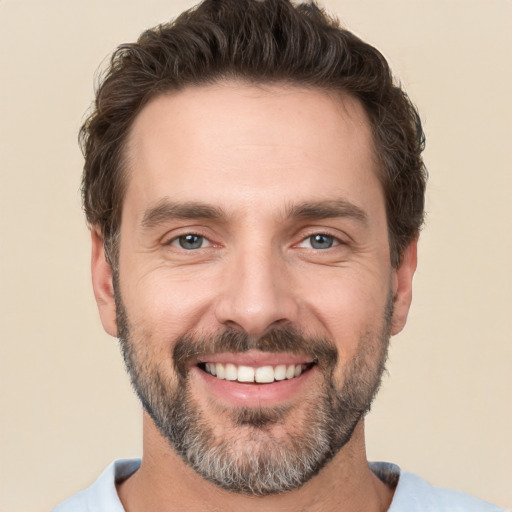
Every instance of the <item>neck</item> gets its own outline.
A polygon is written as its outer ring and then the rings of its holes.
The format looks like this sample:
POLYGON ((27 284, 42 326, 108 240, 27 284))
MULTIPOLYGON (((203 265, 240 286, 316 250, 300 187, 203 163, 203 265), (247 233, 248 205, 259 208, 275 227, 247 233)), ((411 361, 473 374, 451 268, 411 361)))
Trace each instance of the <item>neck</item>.
POLYGON ((155 512, 173 512, 187 510, 200 510, 206 512, 254 512, 262 510, 285 512, 336 512, 383 512, 388 509, 394 492, 377 478, 371 471, 367 463, 364 436, 364 421, 360 420, 351 439, 335 457, 315 476, 298 489, 278 495, 258 497, 236 494, 221 489, 200 477, 170 448, 167 442, 160 434, 149 417, 144 417, 144 452, 141 467, 134 475, 118 486, 118 493, 126 512, 141 512, 149 509, 155 512))

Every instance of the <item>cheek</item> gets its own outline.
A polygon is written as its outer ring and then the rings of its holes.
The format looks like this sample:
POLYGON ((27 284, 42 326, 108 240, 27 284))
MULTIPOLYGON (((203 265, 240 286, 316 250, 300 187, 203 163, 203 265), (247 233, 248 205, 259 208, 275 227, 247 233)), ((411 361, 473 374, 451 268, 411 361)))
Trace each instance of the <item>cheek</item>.
POLYGON ((152 334, 155 338, 163 336, 173 338, 191 329, 200 327, 200 323, 205 321, 209 314, 216 287, 205 276, 197 277, 168 271, 164 268, 159 270, 154 270, 139 278, 123 289, 123 298, 131 319, 152 334))
MULTIPOLYGON (((339 272, 335 274, 331 273, 328 280, 325 280, 326 286, 321 287, 317 286, 302 294, 305 299, 303 316, 305 324, 309 331, 315 325, 320 332, 325 332, 336 344, 340 354, 340 358, 351 359, 357 351, 361 339, 368 336, 377 337, 381 335, 385 321, 385 313, 389 295, 390 285, 389 280, 370 279, 366 276, 357 273, 339 272)), ((316 283, 320 282, 317 278, 316 283)))

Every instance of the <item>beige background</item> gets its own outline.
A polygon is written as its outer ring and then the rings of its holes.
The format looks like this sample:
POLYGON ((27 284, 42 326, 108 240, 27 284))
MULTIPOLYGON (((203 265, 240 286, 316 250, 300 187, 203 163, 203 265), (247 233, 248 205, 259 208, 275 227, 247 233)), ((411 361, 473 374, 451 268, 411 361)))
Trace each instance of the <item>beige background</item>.
MULTIPOLYGON (((325 4, 340 15, 348 27, 377 46, 387 56, 423 115, 428 139, 426 158, 431 175, 428 199, 428 225, 422 237, 412 313, 405 332, 393 340, 388 376, 368 421, 368 457, 393 461, 435 483, 463 490, 512 509, 512 175, 511 168, 512 0, 330 0, 325 4)), ((162 0, 0 0, 0 512, 47 511, 57 502, 91 482, 113 458, 140 455, 140 411, 123 370, 116 342, 103 334, 95 309, 89 278, 89 244, 78 195, 82 159, 75 141, 82 117, 92 98, 92 79, 98 65, 118 43, 133 40, 141 30, 173 16, 193 2, 162 0)))

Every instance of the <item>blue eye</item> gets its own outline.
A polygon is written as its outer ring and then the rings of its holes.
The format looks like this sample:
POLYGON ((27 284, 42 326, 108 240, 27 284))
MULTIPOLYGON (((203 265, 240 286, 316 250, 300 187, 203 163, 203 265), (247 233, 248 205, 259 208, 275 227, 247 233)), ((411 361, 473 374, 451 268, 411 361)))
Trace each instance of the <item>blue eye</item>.
POLYGON ((325 234, 315 234, 305 239, 303 243, 307 244, 309 242, 310 247, 317 250, 328 249, 336 245, 336 240, 333 236, 325 234))
POLYGON ((197 249, 202 248, 205 241, 205 239, 203 236, 192 234, 188 234, 186 235, 180 236, 175 239, 173 243, 177 242, 180 248, 187 250, 193 250, 197 249))

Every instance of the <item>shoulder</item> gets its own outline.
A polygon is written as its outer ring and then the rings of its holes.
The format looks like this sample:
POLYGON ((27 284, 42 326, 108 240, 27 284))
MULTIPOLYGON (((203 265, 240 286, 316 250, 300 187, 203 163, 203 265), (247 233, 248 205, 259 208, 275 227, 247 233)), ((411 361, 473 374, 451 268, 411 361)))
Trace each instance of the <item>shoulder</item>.
POLYGON ((436 487, 430 484, 416 475, 406 472, 401 472, 400 480, 405 497, 408 503, 415 506, 418 511, 426 511, 433 510, 437 511, 464 512, 503 512, 503 509, 462 492, 454 490, 436 487))
POLYGON ((396 482, 395 492, 389 512, 505 512, 503 509, 462 492, 433 486, 415 474, 399 470, 397 465, 386 463, 371 463, 371 470, 387 483, 396 482))
POLYGON ((140 465, 140 459, 120 459, 113 462, 106 468, 92 485, 72 496, 54 508, 51 512, 124 512, 116 490, 116 483, 126 479, 138 469, 140 465))

